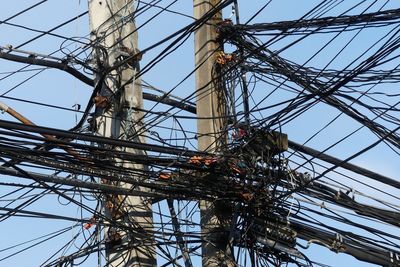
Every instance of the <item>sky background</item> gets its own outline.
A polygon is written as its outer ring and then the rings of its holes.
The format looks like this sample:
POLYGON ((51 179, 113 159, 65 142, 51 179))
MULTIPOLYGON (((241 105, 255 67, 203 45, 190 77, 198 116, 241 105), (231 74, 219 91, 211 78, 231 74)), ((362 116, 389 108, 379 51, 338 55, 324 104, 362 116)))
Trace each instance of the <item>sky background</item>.
MULTIPOLYGON (((70 111, 59 110, 13 100, 6 97, 28 100, 72 109, 78 105, 84 108, 91 93, 91 88, 59 70, 28 71, 19 73, 7 78, 7 72, 17 70, 25 65, 0 60, 0 100, 12 107, 38 125, 69 130, 79 120, 80 115, 70 111)), ((44 259, 43 255, 49 255, 54 252, 68 240, 81 230, 81 226, 75 223, 56 220, 28 219, 15 217, 1 222, 0 232, 2 236, 0 243, 0 259, 8 255, 8 251, 1 251, 6 247, 66 227, 71 228, 65 234, 9 259, 0 261, 0 266, 38 266, 44 259)), ((47 2, 8 22, 27 26, 33 29, 47 30, 80 14, 87 11, 87 0, 48 0, 47 2)), ((189 40, 178 50, 170 55, 144 75, 143 80, 155 87, 168 92, 194 68, 193 43, 193 35, 189 40)), ((338 111, 324 105, 317 105, 292 123, 284 128, 290 139, 302 143, 331 119, 337 115, 338 111)), ((165 13, 145 25, 139 32, 139 48, 143 49, 190 23, 192 18, 170 13, 165 13)), ((303 1, 279 0, 271 3, 252 23, 290 20, 299 18, 319 2, 312 0, 303 1)), ((397 179, 400 168, 397 155, 385 145, 380 145, 351 162, 397 179)), ((361 125, 343 115, 340 119, 311 141, 307 146, 324 149, 361 125)), ((55 37, 45 36, 29 43, 19 49, 46 55, 61 49, 66 53, 83 47, 78 44, 55 37)), ((345 266, 374 266, 356 261, 353 257, 342 254, 336 254, 318 245, 313 245, 305 252, 312 260, 336 267, 345 266)), ((375 136, 365 129, 362 130, 328 152, 333 155, 344 159, 376 140, 375 136)), ((286 51, 280 56, 302 64, 328 40, 316 35, 301 42, 294 48, 286 51)), ((72 208, 63 200, 50 195, 30 205, 29 210, 44 210, 49 213, 61 213, 73 216, 80 216, 78 208, 72 208)), ((11 45, 15 47, 38 35, 38 33, 1 24, 0 29, 0 46, 11 45)), ((79 19, 54 32, 60 35, 79 38, 83 41, 87 41, 89 31, 88 26, 88 16, 84 15, 79 19)), ((381 35, 379 29, 362 35, 330 66, 338 68, 366 46, 371 35, 381 35)), ((39 1, 25 0, 3 2, 0 11, 0 20, 3 20, 39 1)), ((309 65, 322 65, 330 59, 331 55, 339 50, 348 36, 345 35, 327 47, 325 51, 309 62, 309 65)), ((256 0, 249 1, 239 0, 240 17, 243 22, 261 8, 266 1, 256 0)), ((194 77, 192 76, 173 90, 173 95, 186 96, 194 91, 194 77)), ((192 2, 187 0, 179 0, 170 8, 192 17, 192 2)), ((162 48, 144 54, 142 66, 154 58, 162 48)), ((195 121, 188 120, 183 123, 189 131, 196 132, 195 121)), ((252 97, 260 99, 268 88, 257 88, 252 97)), ((141 24, 158 11, 156 10, 138 18, 137 25, 141 24)), ((399 8, 399 1, 389 1, 384 9, 399 8)), ((94 266, 94 259, 81 264, 83 266, 94 266)), ((6 114, 1 114, 0 118, 6 120, 15 120, 6 114)), ((8 188, 0 188, 0 196, 11 190, 8 188)), ((224 12, 224 17, 229 17, 231 11, 228 7, 224 12)), ((287 96, 277 94, 274 102, 287 96)), ((64 57, 63 53, 57 51, 53 56, 64 57)), ((146 102, 144 107, 149 108, 155 103, 146 102)), ((367 5, 364 5, 354 11, 355 14, 367 5)), ((400 235, 399 230, 389 229, 396 234, 400 235)), ((332 16, 341 12, 337 10, 332 16)), ((82 216, 90 217, 89 213, 82 216)), ((365 1, 370 4, 374 1, 365 1)), ((16 178, 7 178, 11 181, 16 178)), ((383 188, 388 191, 392 188, 383 188)), ((161 105, 159 109, 166 108, 161 105)), ((343 10, 347 7, 344 3, 343 10)), ((366 178, 353 176, 360 179, 366 178)), ((384 193, 381 198, 386 198, 384 193)))

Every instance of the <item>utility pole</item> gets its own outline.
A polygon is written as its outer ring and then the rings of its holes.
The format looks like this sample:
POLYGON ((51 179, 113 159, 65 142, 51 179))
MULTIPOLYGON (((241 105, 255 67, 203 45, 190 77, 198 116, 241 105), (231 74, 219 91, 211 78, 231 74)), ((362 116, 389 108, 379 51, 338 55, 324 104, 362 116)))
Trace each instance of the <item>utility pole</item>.
MULTIPOLYGON (((99 72, 95 78, 95 83, 102 81, 101 89, 99 93, 93 100, 96 106, 94 128, 97 134, 108 137, 145 142, 144 134, 137 131, 143 126, 143 114, 137 110, 143 107, 142 93, 140 80, 134 78, 139 68, 138 59, 130 61, 108 73, 101 72, 132 55, 137 54, 137 34, 134 19, 134 3, 129 0, 88 0, 91 35, 93 50, 93 62, 99 72)), ((110 226, 105 228, 105 241, 107 261, 106 265, 111 267, 156 266, 156 257, 153 232, 152 207, 152 202, 150 198, 135 196, 105 195, 103 201, 105 215, 118 227, 110 226)), ((146 170, 144 165, 120 161, 115 165, 133 169, 137 174, 132 175, 132 180, 144 180, 145 176, 139 174, 146 170)), ((140 155, 146 152, 136 149, 126 149, 114 147, 110 149, 122 149, 127 152, 140 155)), ((133 185, 120 182, 113 182, 113 184, 126 189, 133 189, 133 185)), ((135 190, 149 190, 141 187, 134 187, 135 190)))
MULTIPOLYGON (((196 97, 197 115, 200 118, 197 123, 198 131, 198 147, 200 151, 216 152, 220 146, 224 144, 226 139, 224 132, 224 127, 226 123, 223 117, 226 112, 225 103, 222 90, 217 81, 213 80, 213 70, 215 73, 215 59, 218 52, 222 51, 222 47, 217 41, 217 33, 216 28, 218 23, 222 22, 222 12, 218 12, 208 21, 202 26, 196 30, 195 35, 196 97)), ((213 202, 207 201, 200 201, 200 211, 203 243, 202 244, 202 263, 204 267, 219 266, 233 266, 232 256, 228 244, 229 232, 232 214, 232 207, 228 204, 222 203, 217 200, 213 202)), ((199 19, 221 2, 220 0, 194 0, 194 18, 199 19)))

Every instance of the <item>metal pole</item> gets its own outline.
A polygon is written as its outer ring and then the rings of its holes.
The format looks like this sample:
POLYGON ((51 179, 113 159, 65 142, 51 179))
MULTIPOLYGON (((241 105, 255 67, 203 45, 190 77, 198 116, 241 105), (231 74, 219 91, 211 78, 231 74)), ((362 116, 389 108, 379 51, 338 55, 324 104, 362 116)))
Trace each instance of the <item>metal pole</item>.
MULTIPOLYGON (((104 195, 104 212, 113 223, 124 227, 118 227, 110 226, 105 229, 105 238, 107 262, 106 266, 114 267, 151 266, 156 266, 156 256, 154 242, 154 237, 151 233, 153 228, 151 198, 140 196, 104 195), (140 244, 134 247, 128 245, 131 243, 140 244)), ((138 134, 136 130, 142 127, 142 113, 137 111, 137 108, 141 109, 143 105, 142 94, 140 83, 136 78, 129 82, 139 69, 138 61, 130 61, 110 73, 100 74, 95 78, 95 82, 102 80, 100 75, 105 75, 104 83, 100 92, 93 100, 96 104, 95 119, 95 130, 99 135, 138 142, 145 142, 144 134, 138 134)), ((133 19, 134 1, 128 0, 89 0, 89 12, 92 43, 94 49, 93 60, 97 69, 100 73, 127 57, 137 52, 137 36, 136 27, 133 19)), ((145 175, 139 174, 146 169, 143 165, 120 161, 114 163, 118 166, 135 169, 138 174, 131 179, 146 179, 145 175)), ((130 148, 113 147, 109 149, 120 149, 140 155, 146 153, 142 150, 130 148)), ((127 189, 133 189, 130 184, 120 182, 114 185, 127 189)), ((144 191, 149 189, 135 187, 134 189, 144 191)))
MULTIPOLYGON (((197 123, 198 131, 198 147, 200 151, 216 152, 221 145, 225 142, 226 138, 223 133, 225 124, 225 120, 222 118, 226 112, 222 89, 218 82, 212 78, 217 76, 215 65, 215 60, 216 52, 222 51, 222 46, 216 42, 217 36, 216 25, 222 21, 222 13, 219 12, 206 23, 195 31, 195 37, 196 92, 197 100, 197 116, 211 118, 209 119, 199 119, 197 123)), ((227 247, 232 210, 231 206, 217 201, 212 202, 208 201, 200 201, 202 236, 204 241, 202 244, 202 262, 203 266, 233 266, 231 253, 227 247)), ((196 19, 199 19, 221 2, 220 0, 194 0, 194 15, 196 19)))

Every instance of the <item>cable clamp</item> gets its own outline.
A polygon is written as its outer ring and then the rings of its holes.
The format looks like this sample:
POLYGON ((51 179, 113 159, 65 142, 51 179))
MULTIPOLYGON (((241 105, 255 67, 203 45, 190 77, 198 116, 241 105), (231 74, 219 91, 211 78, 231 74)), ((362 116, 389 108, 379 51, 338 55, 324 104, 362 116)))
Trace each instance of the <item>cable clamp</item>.
POLYGON ((101 108, 105 108, 109 106, 109 100, 106 96, 98 95, 93 98, 93 102, 95 106, 101 108))
POLYGON ((399 266, 400 260, 400 255, 391 251, 390 252, 390 261, 389 266, 394 266, 392 267, 399 266))
POLYGON ((225 54, 224 52, 220 51, 218 53, 217 51, 215 58, 215 62, 220 65, 224 65, 229 62, 233 61, 233 55, 231 54, 225 54))
POLYGON ((217 26, 219 27, 224 26, 233 26, 233 22, 232 19, 228 18, 226 19, 222 20, 224 21, 219 22, 217 26))
POLYGON ((169 173, 164 172, 160 172, 159 177, 159 179, 164 180, 170 180, 171 178, 171 174, 169 173))
POLYGON ((246 202, 249 202, 253 200, 254 199, 254 195, 252 193, 248 192, 243 192, 239 193, 239 195, 240 199, 246 202))
POLYGON ((140 60, 142 59, 143 55, 143 54, 139 49, 135 48, 131 49, 123 45, 120 45, 116 52, 117 56, 116 57, 122 60, 128 60, 126 63, 132 67, 135 67, 140 60))
POLYGON ((344 251, 343 238, 342 234, 336 233, 336 237, 334 241, 333 241, 331 246, 331 250, 337 253, 344 251))
POLYGON ((84 229, 88 230, 89 229, 94 225, 98 222, 97 221, 96 217, 93 216, 89 221, 90 222, 88 222, 83 225, 84 229))

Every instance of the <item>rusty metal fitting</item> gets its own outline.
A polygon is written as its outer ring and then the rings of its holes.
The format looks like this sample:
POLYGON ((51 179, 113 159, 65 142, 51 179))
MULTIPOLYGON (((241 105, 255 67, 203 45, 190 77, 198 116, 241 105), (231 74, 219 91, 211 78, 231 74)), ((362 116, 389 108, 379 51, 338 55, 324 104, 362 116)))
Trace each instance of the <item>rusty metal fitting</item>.
POLYGON ((234 57, 233 56, 232 54, 225 54, 224 52, 220 51, 218 52, 217 52, 215 60, 217 64, 221 65, 225 65, 227 63, 232 61, 234 57))
POLYGON ((96 107, 102 108, 106 108, 109 104, 109 99, 107 97, 99 95, 98 95, 93 98, 93 101, 96 107))

